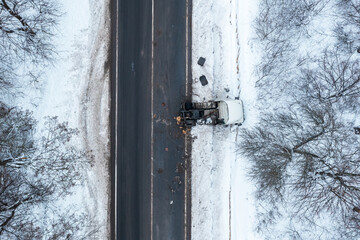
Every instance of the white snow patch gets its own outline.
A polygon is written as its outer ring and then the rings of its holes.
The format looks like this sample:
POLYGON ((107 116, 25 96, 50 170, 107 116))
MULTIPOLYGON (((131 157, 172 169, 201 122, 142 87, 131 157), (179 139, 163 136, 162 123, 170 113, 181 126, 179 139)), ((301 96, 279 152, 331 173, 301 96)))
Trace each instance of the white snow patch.
POLYGON ((91 15, 92 23, 90 28, 89 51, 91 64, 89 66, 87 73, 86 81, 82 88, 81 125, 83 132, 83 137, 87 150, 92 151, 95 158, 94 166, 92 170, 88 175, 90 197, 93 201, 89 208, 97 219, 104 227, 103 236, 108 238, 110 231, 110 211, 109 207, 110 199, 110 178, 109 173, 110 151, 110 83, 109 75, 108 56, 110 44, 110 23, 109 0, 103 1, 89 0, 91 8, 91 15))
POLYGON ((46 79, 41 89, 42 97, 34 96, 32 90, 27 93, 28 103, 26 98, 21 100, 22 107, 33 109, 35 117, 40 121, 40 128, 46 116, 58 116, 60 121, 67 121, 72 128, 80 129, 80 136, 75 140, 78 146, 92 152, 95 160, 94 166, 86 172, 87 177, 82 184, 74 189, 74 194, 58 201, 59 208, 65 209, 70 205, 78 210, 90 213, 94 221, 100 224, 100 234, 102 240, 108 238, 110 229, 109 209, 110 193, 108 166, 110 153, 109 144, 109 113, 110 109, 109 88, 109 74, 106 66, 110 37, 109 0, 102 1, 88 0, 63 0, 61 4, 65 13, 60 22, 58 30, 60 34, 55 39, 54 43, 59 54, 55 63, 46 70, 46 79), (33 105, 34 98, 38 102, 33 105))
MULTIPOLYGON (((246 121, 242 127, 253 126, 257 120, 255 79, 252 73, 257 60, 255 51, 251 47, 250 40, 252 36, 251 23, 256 13, 257 7, 257 1, 235 0, 219 1, 193 0, 193 6, 192 47, 193 101, 205 101, 219 99, 233 99, 240 96, 244 103, 246 121), (205 87, 200 84, 199 77, 205 75, 209 83, 205 87), (201 57, 207 58, 204 66, 199 66, 196 61, 201 57)), ((234 126, 227 127, 223 126, 197 126, 192 129, 191 133, 194 138, 192 148, 192 239, 196 240, 205 239, 260 239, 254 231, 255 223, 255 212, 253 192, 253 187, 246 177, 246 171, 248 164, 245 160, 237 157, 235 150, 238 128, 234 126)))

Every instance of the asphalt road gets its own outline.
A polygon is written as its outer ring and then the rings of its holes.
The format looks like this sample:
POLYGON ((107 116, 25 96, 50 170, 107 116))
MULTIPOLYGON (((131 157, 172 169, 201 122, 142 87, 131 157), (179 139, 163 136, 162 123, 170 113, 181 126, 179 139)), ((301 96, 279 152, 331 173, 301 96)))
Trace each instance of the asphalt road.
POLYGON ((118 0, 112 2, 112 43, 111 47, 112 111, 111 119, 112 125, 112 162, 111 167, 113 181, 112 190, 112 239, 131 240, 170 240, 184 239, 191 240, 191 215, 190 174, 191 170, 187 153, 190 152, 190 141, 186 135, 182 134, 174 119, 178 114, 180 103, 188 99, 191 91, 190 50, 191 0, 118 0))

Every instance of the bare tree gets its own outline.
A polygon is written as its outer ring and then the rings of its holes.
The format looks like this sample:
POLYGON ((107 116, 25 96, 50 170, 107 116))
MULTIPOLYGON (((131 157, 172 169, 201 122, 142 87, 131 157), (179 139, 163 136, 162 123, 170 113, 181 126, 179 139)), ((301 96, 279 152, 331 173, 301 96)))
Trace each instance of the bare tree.
MULTIPOLYGON (((0 101, 0 239, 84 239, 95 238, 99 228, 90 216, 73 209, 57 214, 39 216, 38 212, 45 206, 54 210, 53 201, 71 193, 75 185, 81 184, 85 170, 91 165, 91 156, 75 146, 72 141, 76 136, 78 131, 69 127, 67 123, 60 123, 56 117, 48 117, 40 134, 37 122, 30 111, 9 107, 0 101), (50 227, 45 223, 51 222, 50 227)), ((19 85, 28 85, 29 81, 37 84, 40 80, 44 68, 51 64, 56 55, 52 37, 53 37, 61 14, 57 0, 0 0, 0 91, 14 93, 19 97, 19 85)))
POLYGON ((334 33, 338 40, 338 47, 342 49, 348 53, 354 53, 360 45, 359 33, 360 29, 360 0, 341 0, 337 2, 338 12, 338 18, 340 20, 335 29, 334 33))
MULTIPOLYGON (((360 147, 358 136, 353 133, 354 120, 358 113, 360 94, 359 62, 356 51, 359 47, 360 15, 360 0, 342 0, 335 2, 326 0, 300 1, 262 0, 259 6, 259 15, 255 21, 255 28, 262 53, 261 61, 256 70, 257 76, 258 99, 261 103, 261 116, 260 123, 252 129, 241 129, 242 139, 238 146, 238 151, 249 159, 252 164, 249 175, 257 187, 259 231, 272 228, 286 216, 289 228, 281 230, 291 239, 326 239, 330 237, 336 239, 352 239, 360 234, 359 224, 360 208, 360 171, 359 167, 360 147), (312 34, 334 40, 335 44, 329 43, 322 52, 298 51, 299 47, 304 45, 302 41, 312 37, 312 34), (335 27, 331 36, 311 25, 311 21, 320 18, 322 13, 330 14, 335 27), (321 218, 330 217, 335 225, 325 226, 321 218)), ((270 240, 273 231, 269 230, 266 235, 270 240)))
MULTIPOLYGON (((355 210, 360 209, 360 167, 358 163, 360 156, 360 139, 352 131, 352 127, 339 120, 331 104, 323 105, 293 105, 292 109, 264 115, 261 120, 261 125, 249 130, 244 128, 242 132, 243 139, 238 146, 238 151, 251 161, 252 167, 249 174, 257 186, 257 196, 261 201, 265 201, 275 205, 290 201, 295 217, 303 221, 307 219, 312 221, 323 214, 327 214, 334 217, 360 213, 355 210)), ((345 229, 346 225, 342 222, 345 229)))
POLYGON ((60 15, 59 8, 55 0, 30 1, 26 0, 1 0, 0 3, 0 76, 0 85, 3 91, 14 85, 15 80, 21 75, 27 74, 17 70, 21 65, 23 69, 28 69, 28 71, 33 72, 39 67, 53 59, 54 53, 54 48, 52 42, 52 37, 60 15))
MULTIPOLYGON (((43 208, 37 208, 37 204, 24 198, 24 202, 13 207, 13 212, 0 227, 0 235, 2 239, 19 239, 30 240, 34 239, 75 240, 102 239, 101 232, 102 225, 94 220, 95 218, 87 212, 79 211, 75 205, 72 205, 64 209, 58 209, 50 203, 46 204, 46 212, 47 216, 43 216, 38 213, 44 214, 43 208)), ((0 214, 5 214, 2 210, 0 214)))
POLYGON ((92 216, 88 213, 74 213, 73 208, 66 209, 68 210, 60 213, 55 213, 56 217, 50 221, 50 223, 46 228, 44 236, 48 239, 56 240, 60 239, 73 240, 82 240, 95 239, 93 240, 104 238, 100 234, 101 230, 101 226, 98 222, 94 221, 94 216, 92 216), (81 231, 78 230, 81 229, 81 231))
POLYGON ((328 0, 321 0, 301 1, 293 0, 289 1, 277 0, 263 0, 259 6, 259 12, 258 16, 255 20, 254 26, 257 35, 257 39, 261 45, 263 54, 261 63, 259 65, 257 71, 259 78, 256 85, 263 90, 269 89, 272 95, 275 94, 276 89, 285 90, 291 80, 294 71, 303 64, 304 58, 297 55, 297 50, 299 46, 299 39, 308 35, 308 26, 313 18, 320 14, 328 2, 328 0), (280 80, 282 84, 278 84, 280 80))
POLYGON ((37 123, 33 118, 31 112, 15 108, 9 109, 5 106, 0 115, 0 227, 0 237, 4 236, 7 239, 20 235, 22 239, 38 239, 37 234, 43 234, 42 230, 36 218, 32 217, 36 208, 40 204, 48 203, 57 198, 71 193, 72 187, 80 183, 84 169, 90 166, 90 158, 83 152, 71 144, 71 140, 78 132, 74 129, 69 128, 67 123, 59 123, 56 117, 48 118, 44 128, 44 132, 38 138, 37 123), (27 230, 31 232, 21 232, 27 230), (27 238, 25 234, 29 234, 27 238))
POLYGON ((278 0, 263 0, 260 5, 259 14, 255 21, 255 27, 258 37, 262 40, 267 39, 270 41, 288 40, 298 36, 306 32, 306 26, 310 23, 312 18, 321 12, 328 2, 327 0, 320 0, 300 1, 292 0, 288 1, 278 0))
POLYGON ((335 104, 336 102, 343 109, 348 109, 355 108, 359 105, 360 91, 360 74, 359 76, 360 69, 359 60, 352 54, 345 54, 338 49, 332 50, 326 49, 323 54, 322 58, 314 60, 313 66, 306 68, 301 68, 301 73, 297 79, 300 88, 299 93, 303 97, 302 101, 306 101, 307 98, 311 98, 311 101, 323 102, 335 104))

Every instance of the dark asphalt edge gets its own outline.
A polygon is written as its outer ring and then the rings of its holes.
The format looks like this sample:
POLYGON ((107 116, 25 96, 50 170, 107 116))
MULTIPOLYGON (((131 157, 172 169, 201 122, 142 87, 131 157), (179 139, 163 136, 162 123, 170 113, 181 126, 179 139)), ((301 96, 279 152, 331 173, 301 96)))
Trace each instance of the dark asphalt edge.
MULTIPOLYGON (((192 177, 191 172, 192 174, 192 163, 191 159, 192 147, 192 141, 191 132, 186 135, 185 141, 187 151, 185 154, 185 164, 186 168, 185 169, 187 176, 186 180, 188 185, 186 193, 187 197, 186 207, 187 209, 187 217, 186 221, 188 226, 184 226, 187 228, 186 234, 187 233, 186 239, 191 240, 192 220, 192 180, 191 182, 192 177)), ((187 59, 188 63, 188 76, 187 87, 188 91, 186 93, 186 101, 192 101, 192 0, 189 0, 188 5, 188 44, 186 51, 188 51, 187 59)))
POLYGON ((110 64, 110 124, 110 162, 109 167, 111 191, 110 196, 110 239, 112 240, 116 240, 116 186, 115 182, 116 172, 116 152, 115 154, 116 146, 116 112, 117 106, 116 102, 117 96, 116 87, 118 62, 117 61, 117 20, 118 16, 117 7, 117 0, 110 0, 109 8, 110 16, 110 27, 111 29, 110 44, 108 56, 108 60, 110 64))

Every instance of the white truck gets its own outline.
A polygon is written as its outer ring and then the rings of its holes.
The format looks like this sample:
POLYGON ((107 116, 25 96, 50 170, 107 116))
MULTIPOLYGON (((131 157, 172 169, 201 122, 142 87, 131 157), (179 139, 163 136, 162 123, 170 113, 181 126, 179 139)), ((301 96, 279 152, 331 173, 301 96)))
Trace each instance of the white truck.
POLYGON ((245 118, 244 117, 243 104, 241 100, 237 99, 238 100, 219 100, 207 102, 198 102, 200 103, 192 102, 188 102, 182 103, 181 107, 180 116, 180 124, 189 127, 194 126, 197 124, 204 124, 215 125, 219 124, 228 125, 234 124, 235 125, 240 125, 244 122, 245 118))

